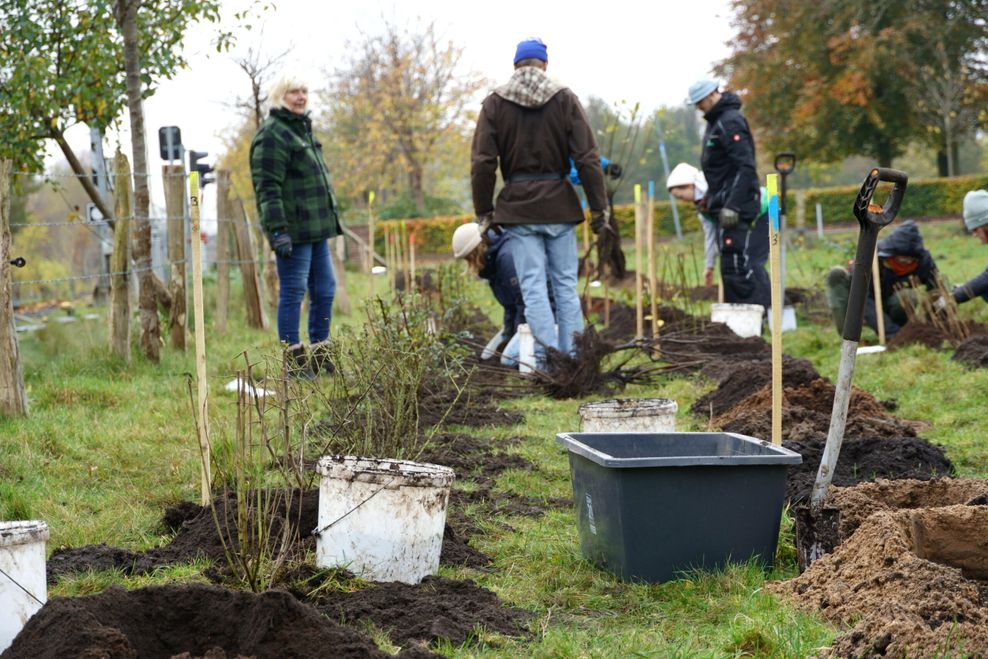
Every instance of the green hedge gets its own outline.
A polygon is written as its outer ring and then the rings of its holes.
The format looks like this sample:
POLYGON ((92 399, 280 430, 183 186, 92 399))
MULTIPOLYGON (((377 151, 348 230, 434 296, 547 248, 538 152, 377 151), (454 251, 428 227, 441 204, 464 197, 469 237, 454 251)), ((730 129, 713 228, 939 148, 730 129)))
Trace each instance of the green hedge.
MULTIPOLYGON (((988 175, 979 175, 948 178, 910 180, 899 216, 906 218, 930 217, 961 214, 963 196, 971 189, 988 189, 988 175)), ((796 194, 805 194, 806 223, 811 226, 815 221, 815 205, 820 202, 825 225, 853 222, 852 205, 861 186, 843 186, 827 188, 811 188, 804 191, 789 190, 787 196, 788 215, 795 220, 796 194)), ((458 225, 475 219, 472 215, 451 215, 424 219, 393 220, 378 222, 379 227, 386 225, 395 230, 404 222, 408 233, 414 233, 417 251, 421 253, 449 254, 452 235, 458 225)), ((675 230, 670 201, 666 200, 655 200, 656 233, 661 236, 675 236, 675 230)), ((614 211, 622 238, 629 240, 634 239, 634 210, 632 204, 614 206, 614 211)), ((700 230, 698 215, 692 205, 678 203, 679 219, 684 233, 700 230)), ((384 244, 383 229, 375 234, 376 249, 383 254, 384 244)))
MULTIPOLYGON (((964 195, 970 190, 988 188, 988 175, 909 180, 907 191, 898 217, 909 218, 933 217, 961 214, 964 195)), ((827 188, 813 188, 805 190, 806 200, 806 221, 808 225, 815 222, 815 207, 819 202, 825 224, 852 223, 856 221, 853 215, 853 204, 861 186, 843 186, 827 188)))

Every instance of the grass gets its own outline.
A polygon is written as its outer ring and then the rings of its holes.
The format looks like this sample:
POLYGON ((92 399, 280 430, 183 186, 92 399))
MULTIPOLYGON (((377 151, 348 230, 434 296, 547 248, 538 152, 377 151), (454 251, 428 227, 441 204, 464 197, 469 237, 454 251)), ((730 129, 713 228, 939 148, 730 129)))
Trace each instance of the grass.
MULTIPOLYGON (((160 366, 146 363, 135 350, 131 365, 108 356, 103 322, 81 321, 19 336, 31 408, 27 419, 0 419, 0 519, 45 519, 52 529, 48 549, 100 542, 135 550, 159 546, 171 538, 157 526, 164 507, 181 500, 197 500, 199 471, 196 437, 190 414, 187 377, 195 371, 192 349, 183 354, 164 347, 160 366)), ((803 657, 828 644, 838 630, 814 616, 802 613, 762 590, 765 580, 783 579, 796 574, 790 520, 785 519, 777 567, 768 575, 754 565, 741 565, 660 585, 625 584, 587 564, 580 556, 573 513, 555 510, 541 518, 478 519, 487 533, 474 539, 477 548, 495 558, 495 570, 488 572, 443 568, 445 576, 473 578, 511 604, 534 612, 533 638, 520 640, 479 632, 467 647, 437 646, 449 657, 775 657, 803 657)), ((883 399, 897 399, 899 417, 930 422, 922 436, 943 445, 963 476, 988 477, 988 451, 981 440, 982 374, 961 368, 944 354, 917 347, 858 359, 854 383, 883 399)), ((522 436, 524 441, 510 449, 539 465, 539 472, 510 471, 498 479, 498 489, 538 497, 563 497, 571 494, 567 458, 554 441, 556 432, 578 428, 577 402, 529 398, 504 403, 526 414, 527 423, 511 428, 461 431, 503 437, 522 436)), ((228 333, 220 335, 208 328, 211 431, 217 440, 233 436, 236 396, 221 391, 238 366, 241 352, 257 356, 277 354, 275 331, 250 331, 239 313, 236 282, 228 333)), ((856 233, 829 233, 824 241, 790 232, 788 285, 819 289, 827 268, 852 256, 856 233)), ((941 270, 957 283, 981 271, 988 254, 950 223, 921 228, 941 270)), ((202 581, 203 566, 191 564, 132 579, 113 572, 80 575, 57 583, 51 595, 76 595, 98 592, 115 583, 130 588, 172 581, 202 581)), ((825 377, 836 378, 840 339, 829 325, 814 325, 801 317, 798 329, 784 335, 786 353, 810 359, 825 377)), ((654 385, 630 387, 623 395, 671 398, 679 402, 678 429, 705 430, 707 420, 689 415, 689 406, 712 385, 698 378, 668 378, 654 385)), ((334 327, 363 323, 359 300, 367 294, 367 277, 350 271, 346 278, 353 309, 334 318, 334 327)), ((689 236, 687 242, 663 244, 658 258, 701 252, 700 236, 689 236)), ((480 282, 470 281, 469 292, 496 319, 496 304, 480 282)), ((977 300, 961 307, 964 316, 988 321, 985 304, 977 300)), ((376 279, 377 291, 384 289, 384 278, 376 279)))

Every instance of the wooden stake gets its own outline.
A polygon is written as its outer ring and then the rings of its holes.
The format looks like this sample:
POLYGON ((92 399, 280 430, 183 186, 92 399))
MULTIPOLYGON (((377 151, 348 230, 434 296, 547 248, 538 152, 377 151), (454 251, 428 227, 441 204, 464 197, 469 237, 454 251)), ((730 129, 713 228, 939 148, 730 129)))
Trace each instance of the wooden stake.
MULTIPOLYGON (((236 218, 230 225, 235 245, 234 252, 237 256, 243 287, 247 325, 259 329, 267 329, 269 325, 264 306, 261 279, 256 261, 258 253, 254 241, 254 233, 249 226, 249 218, 244 209, 242 201, 237 195, 230 199, 230 218, 236 218)), ((346 300, 345 289, 341 279, 338 279, 336 302, 342 309, 346 300)))
POLYGON ((369 283, 369 295, 373 299, 375 289, 373 269, 374 263, 375 222, 372 207, 375 195, 374 191, 370 191, 368 197, 368 233, 367 256, 367 272, 370 276, 369 283))
POLYGON ((392 249, 391 242, 391 231, 389 223, 383 223, 382 227, 384 243, 384 253, 386 272, 386 276, 388 283, 388 291, 393 294, 393 272, 391 258, 391 253, 392 249))
POLYGON ((636 184, 634 188, 635 212, 635 266, 636 274, 635 278, 636 328, 636 338, 644 338, 644 315, 642 293, 643 280, 642 275, 642 236, 643 214, 641 192, 641 184, 636 184))
POLYGON ((208 395, 205 344, 205 326, 204 322, 201 256, 199 191, 199 172, 191 172, 190 177, 190 192, 192 269, 194 324, 198 394, 197 398, 199 419, 198 424, 201 460, 201 505, 208 505, 211 499, 210 448, 208 429, 208 395))
POLYGON ((590 311, 591 299, 590 280, 591 282, 590 255, 589 251, 590 239, 590 230, 588 221, 584 221, 582 230, 583 236, 583 254, 585 255, 584 268, 585 280, 584 293, 585 301, 584 306, 588 315, 590 311))
POLYGON ((416 263, 415 240, 415 234, 413 230, 409 235, 409 266, 410 280, 409 291, 412 292, 415 288, 416 263))
POLYGON ((658 315, 656 269, 655 240, 654 181, 649 181, 648 195, 647 236, 647 247, 650 297, 651 334, 654 339, 658 334, 658 315))
POLYGON ((772 355, 772 443, 781 446, 782 436, 783 373, 782 368, 782 312, 783 308, 781 282, 781 250, 779 208, 779 174, 768 174, 767 179, 767 187, 769 198, 769 228, 771 271, 772 355))
POLYGON ((402 265, 402 269, 404 272, 404 290, 409 293, 411 289, 409 262, 406 260, 409 255, 407 225, 405 220, 402 220, 400 226, 401 236, 402 265))
POLYGON ((884 347, 886 343, 884 316, 884 306, 881 289, 879 262, 876 248, 872 266, 872 279, 875 301, 879 344, 884 347))

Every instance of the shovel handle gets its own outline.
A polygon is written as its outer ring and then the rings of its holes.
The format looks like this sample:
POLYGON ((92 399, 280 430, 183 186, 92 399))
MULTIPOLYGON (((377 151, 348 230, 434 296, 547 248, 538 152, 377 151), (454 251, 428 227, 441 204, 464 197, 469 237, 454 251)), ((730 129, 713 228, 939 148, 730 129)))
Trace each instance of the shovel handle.
POLYGON ((868 224, 874 225, 880 228, 886 226, 892 222, 897 214, 906 190, 909 175, 902 171, 888 168, 874 168, 869 173, 862 185, 854 204, 854 214, 863 228, 868 224), (883 207, 871 202, 879 182, 890 182, 894 184, 893 188, 883 207))
POLYGON ((790 152, 782 152, 775 155, 774 166, 775 170, 781 175, 786 176, 792 173, 795 169, 796 157, 794 153, 790 152))
POLYGON ((851 281, 846 315, 842 335, 848 341, 859 342, 862 329, 862 321, 876 245, 879 231, 893 221, 899 209, 905 193, 908 177, 905 173, 895 169, 875 168, 869 172, 855 201, 854 213, 859 222, 861 229, 858 241, 851 281), (882 181, 895 183, 892 191, 883 208, 872 203, 872 198, 878 185, 882 181))

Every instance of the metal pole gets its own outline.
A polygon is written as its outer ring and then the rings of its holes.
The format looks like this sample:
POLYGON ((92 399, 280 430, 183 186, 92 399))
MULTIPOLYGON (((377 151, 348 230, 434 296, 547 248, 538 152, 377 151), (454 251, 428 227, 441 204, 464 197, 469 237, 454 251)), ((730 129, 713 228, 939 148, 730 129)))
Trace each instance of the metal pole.
MULTIPOLYGON (((670 172, 664 139, 664 134, 658 114, 655 119, 657 132, 659 136, 659 149, 666 179, 668 179, 670 172)), ((682 232, 675 199, 670 192, 669 197, 677 240, 682 238, 682 232)))

